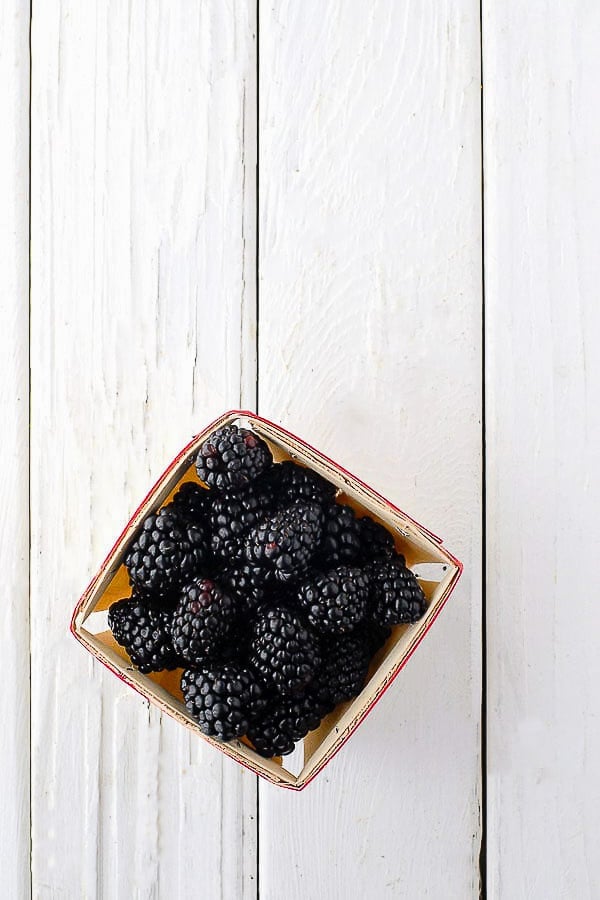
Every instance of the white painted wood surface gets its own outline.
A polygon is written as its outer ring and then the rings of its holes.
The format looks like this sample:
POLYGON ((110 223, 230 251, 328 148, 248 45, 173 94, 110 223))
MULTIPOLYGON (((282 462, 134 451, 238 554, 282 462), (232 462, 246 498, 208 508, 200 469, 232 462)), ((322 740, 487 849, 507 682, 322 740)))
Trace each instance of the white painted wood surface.
POLYGON ((489 896, 505 898, 599 898, 600 866, 597 850, 600 834, 600 655, 597 648, 600 617, 596 576, 600 441, 600 357, 600 319, 598 234, 600 229, 600 129, 597 86, 600 73, 600 6, 591 2, 493 4, 487 2, 484 22, 487 387, 488 507, 488 854, 489 896))
POLYGON ((69 615, 78 596, 149 485, 203 422, 229 406, 255 402, 255 355, 255 11, 252 3, 118 4, 65 2, 33 4, 32 150, 32 782, 33 894, 37 897, 254 897, 256 872, 255 779, 146 706, 87 656, 68 633, 69 615))
POLYGON ((483 4, 484 122, 480 121, 480 5, 472 0, 277 2, 194 0, 185 4, 33 1, 31 39, 31 338, 29 342, 29 6, 8 0, 0 10, 0 292, 0 404, 6 431, 0 449, 0 562, 8 588, 0 618, 5 670, 0 741, 0 894, 13 898, 256 898, 475 898, 479 892, 479 849, 483 837, 487 896, 497 900, 600 897, 598 747, 600 739, 593 561, 600 442, 597 290, 600 132, 596 97, 600 12, 593 2, 483 4), (198 428, 227 407, 256 405, 260 412, 288 426, 349 467, 441 535, 467 566, 460 588, 399 680, 329 768, 300 796, 263 785, 147 707, 87 657, 67 633, 70 609, 130 513, 167 462, 198 428), (484 141, 487 482, 487 746, 481 755, 482 604, 481 587, 482 253, 481 134, 484 141), (261 154, 258 199, 255 174, 257 137, 261 154), (259 278, 257 365, 257 203, 259 278))
POLYGON ((460 900, 478 896, 480 742, 481 384, 481 274, 479 8, 474 2, 409 4, 316 2, 260 8, 260 253, 259 412, 282 422, 352 470, 440 534, 466 564, 466 575, 434 628, 391 690, 323 774, 299 797, 260 784, 260 877, 261 899, 436 897, 460 900))
POLYGON ((28 341, 29 319, 29 167, 29 11, 17 0, 0 5, 0 163, 0 413, 3 429, 0 445, 0 565, 4 590, 0 610, 0 643, 3 665, 0 742, 0 891, 4 896, 20 900, 29 896, 29 628, 28 622, 29 534, 28 510, 29 502, 29 384, 28 341))

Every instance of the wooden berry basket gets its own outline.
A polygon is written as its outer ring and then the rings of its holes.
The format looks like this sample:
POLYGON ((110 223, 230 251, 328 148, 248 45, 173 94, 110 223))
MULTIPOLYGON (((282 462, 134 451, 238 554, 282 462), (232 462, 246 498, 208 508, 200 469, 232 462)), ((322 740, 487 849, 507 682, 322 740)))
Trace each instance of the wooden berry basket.
POLYGON ((274 784, 300 791, 318 774, 351 735, 392 682, 425 635, 458 581, 462 570, 462 564, 441 545, 441 540, 347 471, 295 436, 269 421, 246 411, 235 410, 224 414, 206 428, 187 445, 169 466, 135 512, 78 603, 71 621, 71 632, 103 664, 152 703, 233 759, 274 784), (285 767, 285 760, 263 758, 241 739, 222 744, 204 735, 186 710, 179 685, 181 671, 141 674, 131 664, 124 650, 115 642, 107 625, 106 612, 112 603, 130 594, 128 578, 123 562, 126 548, 144 518, 168 501, 184 481, 197 481, 194 462, 199 446, 216 429, 228 423, 235 423, 251 429, 268 442, 276 462, 290 458, 312 468, 337 486, 339 499, 384 524, 394 535, 397 548, 418 577, 428 601, 427 612, 417 624, 396 626, 388 641, 372 661, 365 687, 354 700, 341 705, 301 742, 303 753, 298 774, 285 767))

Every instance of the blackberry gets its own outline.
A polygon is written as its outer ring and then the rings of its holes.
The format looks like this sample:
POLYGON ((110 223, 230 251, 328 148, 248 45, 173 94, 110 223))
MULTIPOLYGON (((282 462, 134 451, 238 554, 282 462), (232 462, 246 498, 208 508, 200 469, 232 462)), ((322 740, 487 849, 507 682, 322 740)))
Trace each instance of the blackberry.
POLYGON ((366 567, 371 583, 372 618, 378 624, 384 626, 415 622, 424 614, 426 607, 426 598, 415 576, 403 563, 403 558, 375 561, 366 567))
POLYGON ((203 526, 206 522, 211 505, 212 497, 209 491, 194 482, 185 482, 177 491, 168 507, 174 511, 183 518, 203 526))
POLYGON ((332 710, 340 703, 355 698, 360 692, 364 685, 371 655, 371 650, 368 639, 364 635, 351 634, 329 642, 324 649, 325 660, 311 687, 311 691, 328 712, 332 710))
POLYGON ((187 708, 194 719, 198 722, 203 733, 222 741, 228 741, 244 735, 248 730, 250 721, 260 714, 264 708, 264 692, 256 678, 248 669, 229 663, 219 665, 211 663, 201 666, 198 670, 188 669, 182 674, 181 687, 187 708))
POLYGON ((211 434, 201 445, 196 461, 196 468, 199 478, 209 487, 219 491, 230 489, 238 489, 247 484, 271 466, 273 461, 271 453, 266 443, 254 433, 231 423, 222 427, 211 434))
POLYGON ((240 490, 224 492, 216 497, 213 502, 210 517, 211 539, 211 548, 215 557, 233 562, 243 558, 243 539, 248 530, 269 513, 273 503, 273 492, 269 485, 259 478, 240 490))
POLYGON ((224 571, 219 577, 219 581, 229 594, 237 599, 246 611, 251 612, 266 600, 267 593, 264 581, 264 570, 247 564, 242 563, 224 571))
POLYGON ((236 625, 237 606, 232 598, 210 579, 199 576, 184 588, 180 601, 173 615, 172 636, 175 649, 179 656, 192 666, 204 664, 207 657, 217 656, 224 651, 236 625))
POLYGON ((244 546, 247 562, 265 569, 265 577, 284 583, 293 581, 306 570, 311 559, 321 540, 323 515, 319 507, 311 503, 298 503, 283 509, 271 516, 264 519, 248 532, 244 546))
POLYGON ((394 539, 391 534, 385 527, 368 516, 364 516, 358 520, 361 549, 361 555, 364 560, 368 562, 374 559, 385 558, 391 558, 395 551, 394 539))
POLYGON ((361 542, 359 522, 352 507, 333 502, 324 507, 324 526, 322 539, 318 554, 319 562, 332 566, 339 564, 355 562, 359 560, 361 552, 361 542))
POLYGON ((392 633, 391 627, 378 625, 371 621, 364 623, 365 627, 360 629, 362 635, 363 633, 368 643, 371 655, 374 655, 379 649, 385 645, 392 633))
POLYGON ((267 758, 286 755, 292 752, 297 741, 305 737, 308 732, 317 728, 324 713, 324 707, 316 697, 306 697, 298 698, 280 697, 268 707, 264 715, 250 725, 247 735, 258 753, 267 758))
POLYGON ((285 461, 274 466, 269 475, 281 503, 285 504, 299 500, 321 504, 331 501, 335 496, 337 487, 314 471, 291 461, 285 461))
POLYGON ((116 641, 125 649, 132 663, 143 673, 155 672, 167 669, 171 670, 177 668, 180 664, 172 643, 170 616, 168 612, 151 608, 142 598, 134 595, 130 598, 121 600, 110 605, 108 616, 108 624, 116 641))
POLYGON ((310 682, 321 661, 318 638, 308 630, 300 616, 282 607, 271 607, 262 611, 254 625, 250 641, 249 662, 268 685, 273 685, 278 692, 286 694, 300 694, 310 682))
POLYGON ((172 509, 166 508, 158 513, 149 515, 144 521, 140 532, 127 551, 124 562, 132 585, 150 594, 157 604, 167 605, 179 589, 196 574, 208 557, 207 541, 203 529, 184 519, 172 509))
POLYGON ((369 596, 369 579, 361 569, 340 566, 323 574, 317 574, 309 581, 300 587, 297 597, 299 605, 304 609, 309 623, 318 631, 339 633, 350 632, 366 618, 369 596))

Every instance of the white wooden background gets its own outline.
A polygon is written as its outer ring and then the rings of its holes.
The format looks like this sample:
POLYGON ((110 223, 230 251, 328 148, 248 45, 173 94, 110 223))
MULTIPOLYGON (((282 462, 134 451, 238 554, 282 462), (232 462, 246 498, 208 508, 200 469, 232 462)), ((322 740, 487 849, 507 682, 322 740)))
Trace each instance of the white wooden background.
POLYGON ((2 898, 202 898, 206 900, 316 900, 400 898, 442 900, 600 898, 600 610, 594 582, 600 488, 600 296, 600 120, 598 116, 600 5, 594 0, 420 0, 229 0, 42 0, 5 0, 0 6, 0 408, 5 428, 0 446, 0 555, 5 593, 0 609, 4 679, 0 739, 0 869, 2 898), (438 623, 397 682, 339 756, 305 792, 296 795, 260 782, 145 705, 89 658, 68 634, 69 612, 137 502, 179 448, 215 414, 241 404, 282 423, 354 470, 438 534, 465 563, 465 575, 438 623))

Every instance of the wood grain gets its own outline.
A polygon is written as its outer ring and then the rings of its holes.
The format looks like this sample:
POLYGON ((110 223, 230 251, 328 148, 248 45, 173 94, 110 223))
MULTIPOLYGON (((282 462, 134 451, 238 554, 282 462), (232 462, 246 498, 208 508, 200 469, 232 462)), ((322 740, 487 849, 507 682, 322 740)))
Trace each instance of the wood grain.
POLYGON ((260 257, 259 409, 343 463, 444 538, 466 565, 466 575, 441 618, 400 678, 337 758, 301 796, 260 786, 260 898, 430 897, 445 900, 478 896, 481 662, 480 604, 481 560, 481 270, 479 4, 472 1, 362 4, 304 2, 260 6, 260 257))
POLYGON ((2 419, 2 440, 0 444, 0 568, 3 580, 3 597, 0 606, 0 644, 3 666, 0 743, 0 867, 3 896, 21 900, 30 896, 29 851, 29 611, 28 590, 29 568, 29 435, 28 428, 29 406, 29 168, 29 9, 17 0, 10 0, 0 6, 0 115, 2 123, 0 143, 0 412, 2 419))
POLYGON ((596 556, 595 529, 600 496, 597 468, 600 455, 598 245, 600 221, 600 125, 597 114, 597 85, 599 73, 600 9, 595 3, 484 3, 485 158, 487 371, 488 703, 488 895, 495 898, 600 897, 600 864, 596 850, 600 836, 600 694, 600 658, 597 647, 600 613, 595 586, 596 556))
POLYGON ((255 123, 256 119, 255 10, 254 2, 164 4, 51 2, 35 4, 33 17, 32 252, 32 669, 33 884, 35 897, 189 897, 255 897, 255 779, 151 709, 86 656, 67 631, 75 601, 138 502, 175 453, 200 427, 228 406, 253 404, 255 391, 255 123))

